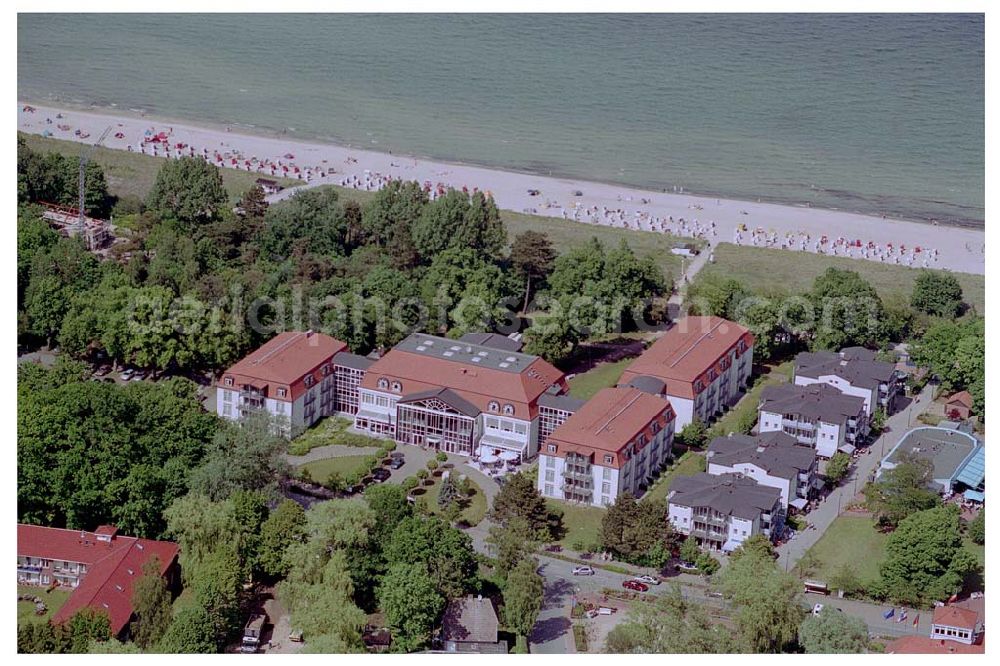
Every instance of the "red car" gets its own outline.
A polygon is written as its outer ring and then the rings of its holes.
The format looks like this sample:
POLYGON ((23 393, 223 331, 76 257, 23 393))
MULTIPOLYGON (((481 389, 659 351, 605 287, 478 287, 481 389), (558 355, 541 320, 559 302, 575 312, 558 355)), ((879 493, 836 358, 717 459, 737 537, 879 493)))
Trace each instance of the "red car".
POLYGON ((646 584, 633 580, 626 580, 621 583, 624 588, 640 592, 647 592, 649 588, 646 584))

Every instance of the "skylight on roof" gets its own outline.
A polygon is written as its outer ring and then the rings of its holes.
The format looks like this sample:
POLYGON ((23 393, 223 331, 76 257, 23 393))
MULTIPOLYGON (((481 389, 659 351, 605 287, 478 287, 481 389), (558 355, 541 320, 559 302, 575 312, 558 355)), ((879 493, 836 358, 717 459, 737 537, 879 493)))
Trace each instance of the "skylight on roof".
POLYGON ((427 350, 426 346, 420 345, 419 344, 416 348, 417 351, 421 351, 422 352, 427 350))
POLYGON ((505 361, 509 363, 513 363, 516 362, 516 358, 512 356, 507 356, 509 357, 506 357, 505 361))
POLYGON ((460 351, 461 349, 461 347, 457 345, 454 345, 450 347, 451 352, 452 351, 460 351))
POLYGON ((488 356, 488 352, 484 351, 481 351, 476 354, 481 357, 485 357, 488 356))
POLYGON ((478 363, 482 360, 481 359, 480 357, 473 357, 470 361, 474 363, 478 363))
POLYGON ((455 354, 451 351, 444 351, 443 354, 443 356, 450 357, 454 355, 455 354))
POLYGON ((506 368, 510 366, 510 364, 506 362, 502 362, 497 365, 502 368, 506 368))

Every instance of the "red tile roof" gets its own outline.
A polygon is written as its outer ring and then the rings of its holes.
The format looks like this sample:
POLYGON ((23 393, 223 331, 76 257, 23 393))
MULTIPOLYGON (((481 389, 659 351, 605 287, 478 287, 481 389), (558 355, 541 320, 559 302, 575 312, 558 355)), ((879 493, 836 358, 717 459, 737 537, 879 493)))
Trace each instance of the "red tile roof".
POLYGON ((625 462, 621 452, 643 432, 647 432, 647 441, 652 441, 651 425, 654 420, 661 419, 661 429, 674 419, 673 409, 667 400, 630 387, 603 388, 561 425, 548 438, 545 444, 558 446, 554 454, 545 450, 543 454, 564 457, 566 453, 573 452, 585 455, 600 453, 602 457, 594 462, 609 467, 603 460, 603 454, 614 454, 612 466, 618 468, 625 462))
POLYGON ((951 627, 963 628, 971 630, 975 630, 978 622, 978 615, 975 611, 950 605, 935 608, 933 616, 933 624, 943 625, 951 627))
POLYGON ((947 404, 957 403, 968 408, 973 407, 973 399, 971 395, 968 391, 961 391, 953 395, 947 400, 947 404))
POLYGON ((385 377, 389 382, 400 381, 402 396, 441 387, 451 389, 486 413, 491 399, 514 406, 514 418, 530 421, 537 412, 537 399, 552 385, 566 386, 563 373, 541 358, 536 357, 519 372, 500 370, 465 361, 429 356, 394 348, 369 367, 360 386, 367 389, 389 392, 378 388, 378 380, 385 377))
POLYGON ((130 620, 133 612, 131 600, 133 582, 141 575, 144 563, 154 556, 159 557, 162 575, 175 563, 180 549, 176 543, 111 535, 104 525, 96 533, 81 531, 17 524, 17 555, 82 563, 88 567, 82 581, 52 619, 55 623, 67 621, 78 611, 86 607, 108 613, 113 634, 118 635, 130 620), (98 540, 98 534, 107 534, 110 540, 98 540))
POLYGON ((887 643, 885 651, 889 654, 983 654, 985 650, 985 639, 978 644, 969 645, 950 640, 934 639, 924 636, 907 636, 887 643))
POLYGON ((754 337, 747 329, 735 323, 718 317, 689 316, 680 320, 640 356, 628 366, 619 383, 626 384, 636 377, 646 375, 658 378, 666 383, 667 394, 690 399, 695 397, 694 383, 701 378, 707 387, 709 382, 706 374, 714 368, 721 373, 723 360, 731 350, 736 349, 739 358, 738 344, 742 339, 748 348, 754 343, 754 337))
POLYGON ((347 344, 322 333, 293 331, 280 333, 227 370, 223 377, 233 377, 233 388, 237 389, 244 384, 251 384, 259 388, 268 387, 267 397, 292 402, 305 391, 304 377, 311 373, 317 383, 323 379, 319 369, 331 360, 334 355, 347 349, 347 344), (279 398, 277 394, 278 386, 288 389, 285 397, 279 398))

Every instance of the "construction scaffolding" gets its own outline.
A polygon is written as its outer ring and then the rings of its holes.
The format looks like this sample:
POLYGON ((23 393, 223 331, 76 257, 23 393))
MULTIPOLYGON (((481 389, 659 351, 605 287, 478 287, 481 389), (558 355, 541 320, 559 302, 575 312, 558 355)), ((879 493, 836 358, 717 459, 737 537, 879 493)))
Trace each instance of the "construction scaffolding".
POLYGON ((97 251, 107 246, 113 240, 109 222, 84 215, 76 208, 62 205, 43 203, 45 209, 42 216, 50 225, 63 235, 69 237, 82 236, 88 250, 97 251))

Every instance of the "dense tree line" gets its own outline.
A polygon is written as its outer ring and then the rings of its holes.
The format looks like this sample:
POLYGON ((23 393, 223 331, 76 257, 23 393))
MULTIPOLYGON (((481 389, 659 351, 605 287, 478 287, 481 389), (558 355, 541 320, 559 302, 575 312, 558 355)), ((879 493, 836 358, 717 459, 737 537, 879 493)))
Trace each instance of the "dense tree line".
MULTIPOLYGON (((361 353, 395 344, 412 329, 457 336, 470 330, 519 330, 528 325, 517 314, 536 300, 554 307, 555 326, 528 328, 529 345, 552 360, 560 360, 582 337, 634 325, 645 301, 669 291, 662 272, 651 258, 638 258, 626 244, 607 250, 596 239, 559 257, 544 234, 528 231, 510 241, 495 202, 482 193, 450 191, 432 202, 417 183, 393 182, 364 205, 342 199, 334 188, 307 189, 279 204, 268 206, 259 187, 253 187, 231 210, 218 168, 192 158, 166 161, 145 201, 115 218, 124 241, 112 247, 111 261, 100 262, 77 241, 58 237, 40 218, 40 209, 24 203, 18 214, 18 280, 19 336, 22 345, 56 344, 76 358, 104 358, 153 370, 220 369, 269 338, 273 329, 312 328, 330 332, 361 353)), ((39 200, 50 179, 35 163, 42 159, 25 148, 19 154, 19 176, 24 202, 39 200)))
MULTIPOLYGON (((17 140, 17 151, 18 201, 57 204, 76 208, 79 204, 79 158, 65 156, 56 152, 39 153, 30 148, 19 134, 17 140)), ((88 215, 107 219, 114 201, 109 193, 103 169, 97 163, 89 162, 85 168, 84 208, 88 215)))

